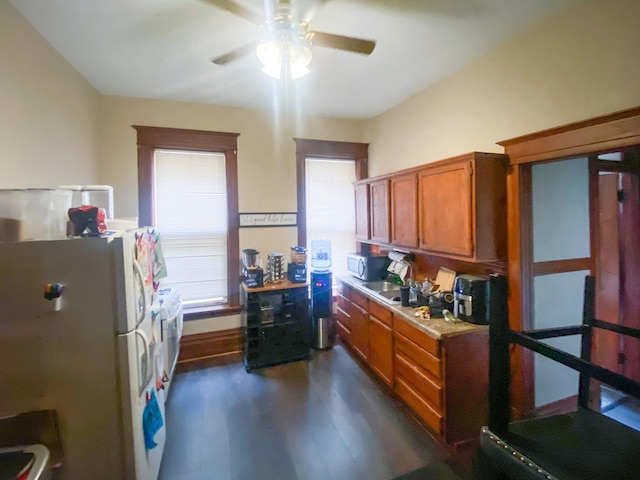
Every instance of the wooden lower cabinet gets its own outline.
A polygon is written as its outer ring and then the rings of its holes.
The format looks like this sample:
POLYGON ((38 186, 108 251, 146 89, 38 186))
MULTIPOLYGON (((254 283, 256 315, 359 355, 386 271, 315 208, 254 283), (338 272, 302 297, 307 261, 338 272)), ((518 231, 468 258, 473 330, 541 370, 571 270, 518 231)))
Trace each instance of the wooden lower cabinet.
POLYGON ((357 356, 361 358, 376 376, 393 390, 394 394, 406 404, 429 428, 445 442, 455 447, 479 437, 480 427, 487 424, 488 352, 488 329, 484 328, 455 335, 439 338, 430 335, 405 318, 400 316, 344 283, 338 296, 337 315, 338 334, 357 356))
POLYGON ((394 391, 420 418, 449 444, 458 445, 478 437, 481 427, 487 423, 488 354, 488 330, 485 329, 437 339, 427 334, 400 317, 394 315, 394 391))
POLYGON ((337 297, 336 322, 336 327, 337 333, 345 344, 350 344, 351 324, 351 302, 343 295, 344 291, 339 293, 337 297))
POLYGON ((395 393, 418 414, 423 421, 438 435, 442 435, 443 431, 443 419, 438 410, 433 408, 428 402, 424 400, 423 396, 413 388, 413 386, 402 377, 395 378, 395 393))
POLYGON ((367 361, 369 356, 369 330, 368 311, 356 304, 352 304, 351 329, 350 343, 355 352, 364 360, 367 361))
POLYGON ((380 378, 384 382, 391 387, 393 383, 393 332, 392 328, 370 315, 369 320, 369 365, 380 378))

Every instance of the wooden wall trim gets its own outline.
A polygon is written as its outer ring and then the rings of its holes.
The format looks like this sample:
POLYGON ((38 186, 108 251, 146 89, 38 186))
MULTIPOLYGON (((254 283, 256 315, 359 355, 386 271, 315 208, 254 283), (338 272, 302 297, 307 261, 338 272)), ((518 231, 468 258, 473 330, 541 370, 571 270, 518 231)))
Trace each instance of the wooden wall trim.
MULTIPOLYGON (((508 168, 507 181, 507 210, 508 238, 507 261, 509 327, 514 330, 530 329, 531 323, 530 307, 531 303, 531 289, 529 284, 532 234, 531 229, 531 167, 526 165, 513 165, 508 168)), ((511 385, 511 402, 514 418, 521 418, 534 407, 533 384, 533 353, 519 346, 514 346, 511 357, 512 380, 511 385)))
POLYGON ((221 151, 237 148, 237 138, 240 134, 236 133, 208 131, 161 127, 132 125, 137 132, 137 144, 151 146, 155 148, 178 148, 188 150, 198 150, 202 148, 206 151, 221 151))
POLYGON ((532 275, 536 276, 576 271, 586 270, 593 271, 593 257, 588 257, 584 258, 571 259, 540 262, 532 263, 532 275))
MULTIPOLYGON (((597 160, 591 157, 595 153, 619 150, 640 144, 640 106, 630 109, 570 124, 499 142, 509 157, 510 169, 507 177, 508 193, 507 209, 508 213, 508 269, 509 289, 508 305, 511 329, 531 329, 532 305, 531 282, 534 275, 553 273, 567 269, 593 269, 593 258, 572 260, 563 262, 541 262, 533 265, 532 247, 531 167, 532 163, 576 156, 590 156, 590 173, 593 178, 597 160)), ((533 376, 533 354, 516 347, 512 356, 512 403, 516 417, 521 416, 534 408, 533 376)), ((592 225, 591 241, 592 251, 598 240, 592 225)), ((625 161, 624 169, 634 168, 637 164, 633 161, 625 161)), ((590 214, 593 222, 596 204, 590 201, 590 214)), ((591 177, 591 188, 594 181, 591 177)), ((597 194, 597 189, 591 193, 597 194)))
POLYGON ((640 144, 640 106, 630 109, 541 131, 535 133, 498 142, 503 147, 512 165, 588 154, 609 149, 617 149, 640 144))
POLYGON ((237 148, 237 140, 240 133, 233 133, 133 125, 137 133, 138 155, 138 194, 139 226, 155 226, 155 221, 153 208, 154 188, 153 182, 154 160, 154 153, 156 149, 172 149, 223 153, 225 157, 225 166, 227 185, 227 212, 228 224, 227 243, 228 247, 227 252, 228 306, 238 306, 240 302, 239 294, 240 274, 239 230, 239 198, 237 148))
POLYGON ((183 363, 208 358, 235 354, 243 351, 244 330, 241 326, 237 328, 182 336, 181 347, 178 363, 183 363))
POLYGON ((307 245, 306 218, 306 158, 311 157, 328 159, 355 160, 356 176, 357 181, 368 177, 368 143, 344 142, 298 138, 294 138, 296 145, 296 165, 297 199, 298 241, 298 245, 307 245))
POLYGON ((345 142, 298 138, 294 138, 296 145, 297 152, 300 151, 319 158, 339 158, 343 159, 368 158, 368 143, 345 142))

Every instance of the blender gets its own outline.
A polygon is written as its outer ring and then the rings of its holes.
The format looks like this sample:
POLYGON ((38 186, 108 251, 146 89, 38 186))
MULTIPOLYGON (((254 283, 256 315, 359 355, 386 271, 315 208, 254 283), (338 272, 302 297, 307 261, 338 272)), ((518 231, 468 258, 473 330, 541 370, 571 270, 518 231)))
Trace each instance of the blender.
POLYGON ((306 263, 307 257, 306 248, 302 246, 293 246, 291 249, 291 254, 290 263, 288 264, 287 275, 288 280, 293 283, 303 283, 307 281, 307 268, 306 263))
POLYGON ((243 249, 242 254, 243 274, 245 285, 250 288, 261 287, 263 286, 263 270, 260 264, 260 252, 254 249, 243 249))

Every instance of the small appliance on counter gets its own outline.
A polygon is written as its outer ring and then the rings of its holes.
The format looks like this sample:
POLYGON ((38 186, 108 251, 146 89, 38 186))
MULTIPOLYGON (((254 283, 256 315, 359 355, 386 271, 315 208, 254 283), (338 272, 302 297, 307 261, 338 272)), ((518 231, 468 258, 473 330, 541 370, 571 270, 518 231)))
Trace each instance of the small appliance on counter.
POLYGON ((390 264, 391 261, 387 255, 369 255, 354 253, 349 253, 347 256, 347 270, 351 275, 364 281, 373 281, 383 279, 387 273, 387 268, 390 264))
POLYGON ((242 273, 245 279, 244 282, 248 288, 263 287, 263 270, 260 265, 260 252, 254 249, 244 249, 242 252, 242 262, 243 266, 242 273))
POLYGON ((287 274, 287 279, 293 283, 303 283, 307 281, 307 268, 306 264, 307 258, 306 248, 301 246, 293 246, 291 249, 291 260, 288 265, 287 274))
POLYGON ((463 274, 457 276, 455 281, 453 294, 454 296, 454 313, 455 317, 467 322, 477 324, 487 324, 486 309, 486 298, 488 277, 463 274))
POLYGON ((267 260, 266 275, 264 279, 265 283, 282 283, 284 280, 285 271, 284 270, 284 257, 282 253, 277 252, 273 252, 268 255, 267 260))

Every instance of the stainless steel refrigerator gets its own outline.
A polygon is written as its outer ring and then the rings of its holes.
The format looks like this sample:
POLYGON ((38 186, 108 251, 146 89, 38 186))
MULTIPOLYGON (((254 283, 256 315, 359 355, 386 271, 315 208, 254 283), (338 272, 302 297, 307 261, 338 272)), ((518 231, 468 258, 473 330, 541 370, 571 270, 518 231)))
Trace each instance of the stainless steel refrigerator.
POLYGON ((157 479, 165 441, 164 400, 156 366, 161 350, 159 333, 150 313, 154 292, 154 277, 163 266, 157 262, 154 232, 146 228, 106 237, 0 243, 0 417, 37 410, 56 410, 64 458, 56 478, 73 480, 96 479, 157 479))

